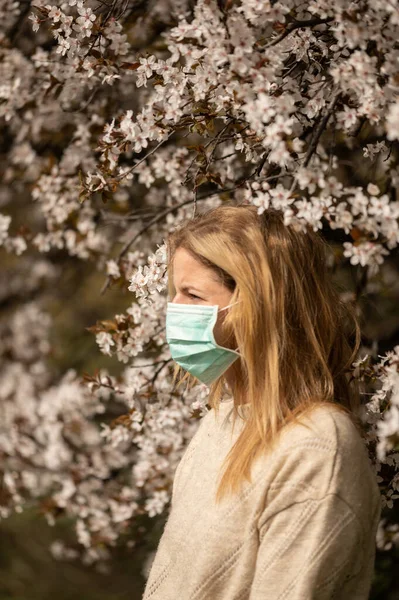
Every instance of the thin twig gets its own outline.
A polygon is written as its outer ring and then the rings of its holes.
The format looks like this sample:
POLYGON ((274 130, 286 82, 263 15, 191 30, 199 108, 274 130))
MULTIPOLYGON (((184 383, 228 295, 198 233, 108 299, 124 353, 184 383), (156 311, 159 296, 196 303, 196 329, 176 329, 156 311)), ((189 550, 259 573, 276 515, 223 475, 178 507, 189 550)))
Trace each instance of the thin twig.
POLYGON ((312 27, 317 25, 324 24, 328 23, 334 20, 334 17, 329 17, 324 19, 320 19, 316 18, 307 20, 299 21, 295 21, 287 26, 286 30, 276 38, 264 46, 260 48, 260 51, 263 51, 279 43, 291 34, 295 30, 301 28, 312 27))
POLYGON ((161 141, 153 148, 141 159, 130 168, 129 170, 118 176, 114 179, 121 181, 123 179, 136 168, 142 163, 150 156, 158 150, 160 146, 161 146, 173 135, 174 131, 171 131, 164 140, 161 141))
MULTIPOLYGON (((307 167, 311 159, 317 148, 319 140, 321 136, 327 125, 329 119, 340 96, 340 92, 339 91, 335 93, 325 114, 317 126, 310 143, 303 162, 302 165, 303 167, 307 167)), ((297 182, 296 175, 296 171, 293 174, 293 180, 290 189, 290 194, 294 191, 297 182)))
POLYGON ((161 364, 165 364, 170 360, 168 359, 163 359, 165 360, 156 361, 152 363, 148 363, 143 365, 131 365, 130 364, 129 369, 139 368, 150 367, 163 363, 161 364))
POLYGON ((194 203, 192 219, 194 219, 194 218, 196 214, 197 207, 197 203, 198 197, 197 199, 198 192, 198 188, 195 188, 194 191, 194 203))
POLYGON ((168 359, 165 359, 161 367, 159 367, 151 379, 152 380, 148 380, 140 386, 139 390, 140 390, 149 384, 152 385, 154 384, 157 378, 160 373, 168 363, 172 361, 172 358, 168 359))
POLYGON ((323 132, 327 125, 329 119, 339 98, 340 92, 337 92, 334 96, 326 113, 322 119, 312 139, 305 157, 304 163, 304 167, 307 167, 313 154, 316 151, 319 140, 323 132))
MULTIPOLYGON (((148 229, 161 220, 166 216, 171 213, 177 210, 183 206, 192 203, 192 199, 191 199, 180 204, 166 209, 157 215, 136 234, 124 245, 117 258, 116 257, 116 262, 119 263, 120 259, 127 253, 132 244, 140 238, 148 229)), ((109 275, 101 290, 101 296, 109 286, 112 279, 109 275)))

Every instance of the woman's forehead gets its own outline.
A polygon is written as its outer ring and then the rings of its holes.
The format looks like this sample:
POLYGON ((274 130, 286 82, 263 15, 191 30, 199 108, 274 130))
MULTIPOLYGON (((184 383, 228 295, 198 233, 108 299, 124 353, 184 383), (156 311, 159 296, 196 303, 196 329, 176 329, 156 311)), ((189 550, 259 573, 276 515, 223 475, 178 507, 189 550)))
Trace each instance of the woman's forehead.
POLYGON ((212 274, 212 270, 205 266, 188 252, 184 249, 178 249, 175 254, 173 261, 173 268, 174 272, 179 274, 181 278, 185 278, 189 279, 195 271, 196 277, 197 277, 199 273, 203 274, 204 276, 212 274))
POLYGON ((192 255, 185 251, 182 251, 179 255, 175 255, 173 262, 173 278, 175 287, 179 287, 181 289, 199 285, 206 286, 219 284, 216 273, 211 269, 198 261, 192 255))

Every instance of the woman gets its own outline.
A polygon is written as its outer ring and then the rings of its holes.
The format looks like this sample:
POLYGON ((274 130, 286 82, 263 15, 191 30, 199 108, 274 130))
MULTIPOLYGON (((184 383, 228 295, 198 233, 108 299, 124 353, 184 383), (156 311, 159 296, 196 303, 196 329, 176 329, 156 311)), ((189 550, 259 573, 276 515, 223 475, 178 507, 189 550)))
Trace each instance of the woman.
POLYGON ((376 532, 381 510, 379 489, 368 456, 357 414, 360 393, 349 373, 360 344, 359 326, 351 309, 342 302, 330 279, 326 264, 328 246, 310 227, 305 233, 292 225, 285 225, 281 212, 271 209, 259 216, 254 205, 221 206, 197 217, 171 234, 168 242, 169 302, 167 310, 166 335, 176 366, 175 377, 182 367, 187 372, 181 381, 210 384, 209 407, 175 472, 170 513, 152 565, 142 600, 365 600, 369 597, 374 565, 376 532), (356 334, 353 348, 350 341, 352 332, 356 334))

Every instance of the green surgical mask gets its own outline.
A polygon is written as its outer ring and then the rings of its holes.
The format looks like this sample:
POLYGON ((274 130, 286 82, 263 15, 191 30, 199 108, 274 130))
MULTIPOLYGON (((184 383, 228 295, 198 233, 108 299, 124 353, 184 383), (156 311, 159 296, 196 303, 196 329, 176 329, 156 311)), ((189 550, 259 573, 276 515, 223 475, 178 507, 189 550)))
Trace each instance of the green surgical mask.
MULTIPOLYGON (((202 382, 209 385, 225 372, 232 363, 241 356, 238 352, 223 347, 217 344, 214 337, 213 330, 216 323, 219 310, 218 305, 203 305, 181 304, 168 302, 166 317, 166 338, 174 361, 202 382)), ((225 306, 221 311, 238 302, 225 306)))

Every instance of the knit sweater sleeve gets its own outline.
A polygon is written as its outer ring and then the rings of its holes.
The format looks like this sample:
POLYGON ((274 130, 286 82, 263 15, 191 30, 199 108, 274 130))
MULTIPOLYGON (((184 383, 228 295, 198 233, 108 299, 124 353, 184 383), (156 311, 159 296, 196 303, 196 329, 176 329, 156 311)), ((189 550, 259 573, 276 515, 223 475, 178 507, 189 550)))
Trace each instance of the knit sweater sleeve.
MULTIPOLYGON (((263 512, 258 520, 258 536, 259 542, 254 575, 248 600, 320 600, 343 599, 340 590, 351 588, 350 580, 358 575, 365 565, 372 571, 374 541, 371 534, 371 513, 378 511, 377 493, 367 493, 375 487, 368 483, 369 472, 353 466, 362 464, 357 455, 363 449, 350 445, 345 449, 338 448, 326 440, 304 439, 301 443, 288 449, 276 464, 276 475, 268 491, 263 512)), ((355 598, 368 598, 361 593, 355 598)))
POLYGON ((319 499, 309 499, 302 502, 296 502, 272 516, 264 523, 260 533, 260 544, 258 549, 255 573, 250 594, 250 600, 265 600, 269 598, 276 600, 329 600, 339 596, 339 589, 351 577, 355 577, 362 559, 361 534, 356 516, 351 508, 334 492, 319 499))

